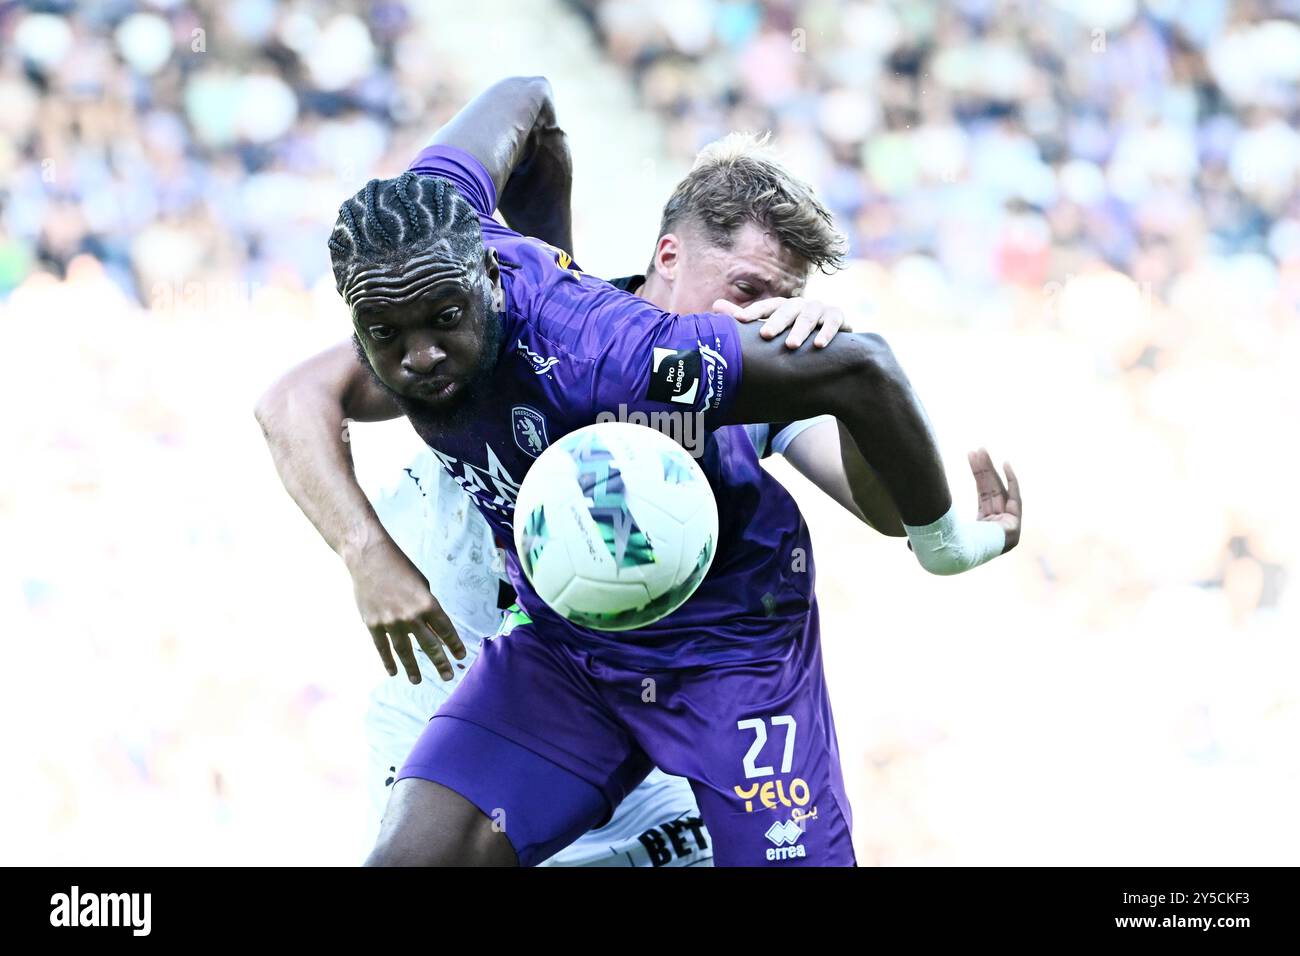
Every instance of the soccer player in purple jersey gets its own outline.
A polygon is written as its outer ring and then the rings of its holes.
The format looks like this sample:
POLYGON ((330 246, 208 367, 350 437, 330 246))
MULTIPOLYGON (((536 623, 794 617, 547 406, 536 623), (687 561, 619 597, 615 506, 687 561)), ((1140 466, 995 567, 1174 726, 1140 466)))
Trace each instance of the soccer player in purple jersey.
MULTIPOLYGON (((357 605, 379 648, 400 658, 410 684, 394 675, 374 689, 364 723, 371 757, 366 775, 378 825, 398 771, 430 718, 456 691, 485 639, 499 630, 500 618, 488 624, 489 608, 506 607, 514 591, 497 583, 505 568, 485 557, 496 549, 488 525, 426 445, 390 489, 368 504, 356 480, 338 421, 400 417, 400 411, 357 360, 351 339, 287 372, 258 403, 257 415, 287 490, 332 546, 342 555, 354 581, 357 605), (450 665, 430 632, 413 647, 409 637, 425 633, 430 616, 446 615, 466 653, 446 680, 450 665)), ((705 148, 667 201, 648 273, 608 281, 671 311, 742 310, 739 321, 768 316, 763 335, 787 332, 786 347, 796 348, 815 331, 817 346, 831 340, 844 321, 841 311, 798 296, 812 267, 832 268, 843 241, 815 196, 777 164, 760 139, 749 134, 733 134, 705 148)), ((501 195, 527 195, 526 203, 499 202, 513 228, 524 218, 540 237, 571 254, 568 195, 573 167, 562 132, 553 127, 549 86, 538 78, 513 78, 499 82, 475 98, 454 121, 502 144, 489 155, 514 156, 519 137, 534 144, 507 173, 501 195)), ((713 850, 688 781, 654 770, 626 797, 610 820, 545 861, 558 866, 690 866, 711 864, 713 850)), ((834 418, 825 416, 786 423, 728 426, 746 431, 760 457, 776 453, 856 517, 885 534, 904 535, 896 510, 852 441, 842 441, 834 418)), ((704 436, 681 436, 691 448, 704 436)), ((552 360, 536 356, 539 370, 552 360)))
MULTIPOLYGON (((490 647, 449 708, 432 723, 404 771, 372 862, 532 862, 600 820, 654 761, 691 779, 717 843, 718 862, 851 863, 847 814, 821 675, 811 571, 788 573, 788 556, 807 547, 806 531, 787 495, 757 467, 751 444, 731 441, 727 430, 713 434, 702 461, 723 507, 719 560, 691 602, 656 626, 613 636, 576 627, 550 613, 510 568, 530 619, 490 647), (658 684, 655 704, 643 702, 647 674, 658 684)), ((860 446, 871 448, 924 566, 941 573, 963 570, 1016 543, 1017 515, 992 515, 983 530, 957 523, 924 417, 882 341, 871 336, 842 337, 821 353, 790 354, 718 315, 669 315, 581 274, 557 250, 520 237, 490 219, 497 184, 474 154, 452 147, 433 147, 418 156, 411 175, 370 185, 344 207, 331 245, 341 292, 352 307, 359 345, 369 366, 490 521, 508 536, 513 493, 537 450, 536 435, 545 443, 619 405, 645 411, 682 405, 716 423, 826 413, 837 415, 860 446), (554 360, 543 377, 528 365, 536 354, 554 360)))

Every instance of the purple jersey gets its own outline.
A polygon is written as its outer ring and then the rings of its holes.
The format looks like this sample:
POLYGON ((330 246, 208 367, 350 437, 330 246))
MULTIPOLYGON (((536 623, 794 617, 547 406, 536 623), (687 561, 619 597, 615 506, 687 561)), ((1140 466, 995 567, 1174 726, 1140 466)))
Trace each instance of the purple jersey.
POLYGON ((687 667, 775 656, 801 633, 813 598, 814 576, 808 531, 789 493, 763 470, 743 427, 710 430, 699 462, 718 500, 719 538, 714 564, 694 595, 679 610, 644 628, 610 633, 581 627, 557 615, 532 591, 513 551, 513 516, 516 493, 534 459, 554 440, 607 414, 700 412, 706 429, 714 429, 739 385, 742 367, 738 324, 721 314, 673 315, 578 269, 565 253, 538 240, 520 236, 491 217, 497 201, 490 175, 472 155, 455 147, 437 146, 423 149, 409 169, 449 180, 480 216, 484 244, 497 250, 505 295, 502 344, 490 387, 470 400, 464 419, 474 424, 446 434, 416 428, 454 479, 470 494, 491 526, 508 544, 508 569, 522 605, 543 632, 625 668, 687 667))

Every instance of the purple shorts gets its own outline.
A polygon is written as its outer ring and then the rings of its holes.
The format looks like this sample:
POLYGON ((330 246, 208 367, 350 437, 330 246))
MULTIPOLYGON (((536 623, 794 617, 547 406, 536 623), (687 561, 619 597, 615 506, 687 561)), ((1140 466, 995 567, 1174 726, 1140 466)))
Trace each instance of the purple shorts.
POLYGON ((479 657, 456 692, 431 721, 398 776, 429 779, 453 789, 502 824, 523 866, 537 863, 604 821, 653 766, 690 780, 719 866, 852 866, 855 862, 850 836, 851 818, 841 774, 833 721, 824 681, 815 602, 800 633, 792 637, 783 656, 681 669, 636 670, 611 665, 538 632, 537 625, 525 619, 506 635, 484 640, 479 657))

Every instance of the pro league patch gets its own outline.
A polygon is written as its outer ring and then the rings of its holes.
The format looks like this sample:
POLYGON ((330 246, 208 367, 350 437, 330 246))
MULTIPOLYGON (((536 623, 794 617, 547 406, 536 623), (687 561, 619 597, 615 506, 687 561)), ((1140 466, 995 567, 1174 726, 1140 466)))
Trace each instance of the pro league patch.
POLYGON ((657 347, 653 348, 652 366, 646 398, 653 401, 693 405, 699 388, 702 370, 701 353, 695 348, 676 350, 657 347))

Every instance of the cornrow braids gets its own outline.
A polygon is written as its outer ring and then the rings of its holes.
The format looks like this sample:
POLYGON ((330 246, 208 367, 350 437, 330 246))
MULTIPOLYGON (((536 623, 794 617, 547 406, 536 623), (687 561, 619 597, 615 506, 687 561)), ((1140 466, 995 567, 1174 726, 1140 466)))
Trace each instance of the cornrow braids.
POLYGON ((396 192, 407 214, 407 219, 412 228, 413 236, 418 235, 423 227, 424 221, 417 206, 410 196, 410 189, 412 182, 415 178, 415 174, 408 170, 397 178, 396 192))
POLYGON ((389 239, 390 236, 376 205, 375 198, 379 180, 370 180, 365 189, 365 208, 371 220, 384 239, 389 239))
POLYGON ((342 204, 328 243, 337 289, 342 296, 350 279, 359 268, 373 265, 398 266, 437 242, 447 241, 452 257, 468 264, 482 260, 483 246, 477 213, 447 179, 407 171, 396 178, 370 181, 353 196, 342 204))

